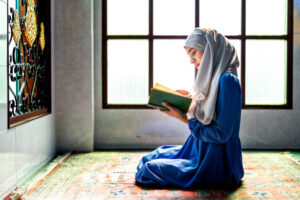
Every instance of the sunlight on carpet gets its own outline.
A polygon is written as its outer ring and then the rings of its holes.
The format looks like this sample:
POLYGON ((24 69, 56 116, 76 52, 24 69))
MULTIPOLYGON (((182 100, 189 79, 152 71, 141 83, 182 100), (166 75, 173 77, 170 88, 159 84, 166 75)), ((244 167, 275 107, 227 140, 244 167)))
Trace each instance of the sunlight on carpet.
POLYGON ((300 199, 300 165, 293 160, 288 158, 284 153, 268 152, 253 152, 247 151, 243 153, 243 161, 245 172, 242 185, 237 190, 204 188, 184 189, 173 188, 167 189, 156 189, 137 186, 134 179, 136 170, 136 166, 141 157, 149 152, 97 152, 82 154, 74 154, 70 156, 59 157, 47 166, 40 170, 38 174, 25 183, 22 187, 28 189, 24 196, 23 200, 35 200, 39 199, 48 200, 81 200, 85 199, 94 200, 109 199, 113 200, 124 199, 128 200, 135 199, 147 199, 151 200, 162 199, 218 199, 222 198, 231 199, 260 199, 264 198, 271 199, 300 199))

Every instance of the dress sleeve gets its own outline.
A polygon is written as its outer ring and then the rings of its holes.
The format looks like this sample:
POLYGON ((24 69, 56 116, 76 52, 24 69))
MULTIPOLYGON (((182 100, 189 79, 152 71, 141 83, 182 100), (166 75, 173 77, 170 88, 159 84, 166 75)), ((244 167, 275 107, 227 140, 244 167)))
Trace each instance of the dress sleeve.
POLYGON ((212 122, 212 123, 208 125, 204 125, 195 118, 190 119, 189 123, 189 127, 193 136, 197 139, 204 142, 222 144, 227 142, 230 138, 232 134, 235 120, 238 119, 237 116, 238 114, 240 117, 241 109, 241 90, 239 80, 232 75, 228 73, 221 76, 219 84, 219 90, 217 102, 217 113, 216 120, 212 122))

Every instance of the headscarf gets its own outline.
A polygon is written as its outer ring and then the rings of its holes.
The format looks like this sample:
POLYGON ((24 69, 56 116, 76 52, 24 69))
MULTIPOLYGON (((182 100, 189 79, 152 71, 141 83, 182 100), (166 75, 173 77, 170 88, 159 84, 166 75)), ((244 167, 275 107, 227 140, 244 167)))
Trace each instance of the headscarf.
POLYGON ((239 66, 239 62, 236 51, 234 47, 228 40, 225 36, 215 30, 211 29, 206 29, 196 28, 187 38, 184 46, 201 50, 204 50, 203 56, 196 76, 194 85, 194 89, 196 93, 194 100, 190 108, 195 116, 202 124, 207 125, 211 123, 217 117, 215 112, 219 86, 219 80, 222 74, 228 72, 235 74, 237 77, 237 67, 239 66))

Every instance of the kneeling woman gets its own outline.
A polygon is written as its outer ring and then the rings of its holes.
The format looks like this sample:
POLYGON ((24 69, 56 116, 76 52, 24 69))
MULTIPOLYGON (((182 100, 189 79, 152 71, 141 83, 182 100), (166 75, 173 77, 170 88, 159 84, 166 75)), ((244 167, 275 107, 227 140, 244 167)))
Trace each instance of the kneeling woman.
POLYGON ((189 117, 170 105, 164 104, 168 111, 160 110, 160 111, 185 123, 188 124, 191 134, 182 146, 162 146, 142 158, 137 167, 136 180, 139 183, 148 185, 189 187, 202 185, 206 186, 219 185, 238 185, 244 174, 242 163, 241 145, 239 135, 241 114, 242 98, 240 85, 237 75, 237 68, 239 64, 236 50, 229 42, 227 38, 215 30, 197 28, 188 36, 184 47, 192 62, 198 70, 196 77, 194 86, 195 94, 189 110, 190 115, 189 117))

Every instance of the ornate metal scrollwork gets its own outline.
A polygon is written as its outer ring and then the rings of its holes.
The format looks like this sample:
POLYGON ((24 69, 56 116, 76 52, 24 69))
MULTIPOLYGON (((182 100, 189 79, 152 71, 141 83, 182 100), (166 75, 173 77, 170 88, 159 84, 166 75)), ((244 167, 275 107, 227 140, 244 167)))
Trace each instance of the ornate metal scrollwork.
POLYGON ((38 6, 35 4, 36 0, 21 0, 19 12, 15 8, 10 8, 10 12, 8 17, 9 35, 8 41, 9 49, 9 99, 9 116, 10 118, 18 116, 37 110, 42 109, 47 107, 48 93, 48 72, 46 62, 46 58, 44 54, 45 42, 44 27, 43 22, 39 23, 38 6))

